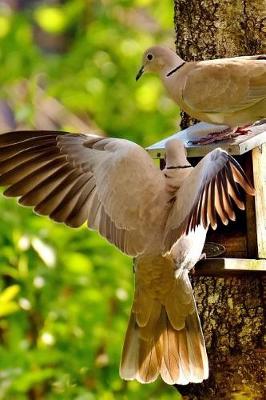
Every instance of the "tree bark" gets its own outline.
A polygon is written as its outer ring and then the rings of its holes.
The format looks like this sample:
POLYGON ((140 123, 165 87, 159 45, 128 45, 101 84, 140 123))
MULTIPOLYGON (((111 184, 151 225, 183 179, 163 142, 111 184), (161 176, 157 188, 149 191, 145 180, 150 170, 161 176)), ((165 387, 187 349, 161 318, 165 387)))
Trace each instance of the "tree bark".
POLYGON ((175 14, 176 48, 179 55, 186 60, 237 56, 249 54, 257 54, 266 52, 265 30, 266 26, 266 0, 207 0, 175 0, 175 14))
MULTIPOLYGON (((261 400, 266 398, 264 386, 265 349, 263 352, 263 331, 265 324, 265 307, 266 279, 253 275, 247 275, 242 277, 227 277, 221 278, 197 276, 192 279, 203 328, 210 364, 210 378, 201 384, 192 384, 178 388, 186 399, 200 400, 217 399, 238 399, 261 400)), ((266 27, 266 0, 174 0, 174 17, 176 36, 176 51, 184 60, 194 60, 266 53, 265 31, 266 27)), ((182 113, 181 127, 184 128, 193 122, 186 114, 182 113)))
POLYGON ((186 400, 206 400, 235 399, 260 400, 265 399, 264 385, 265 355, 263 351, 263 331, 265 324, 263 298, 265 294, 266 282, 258 278, 244 276, 242 277, 227 277, 223 278, 205 277, 193 277, 193 283, 195 295, 201 319, 210 365, 210 378, 201 384, 191 384, 186 387, 177 387, 186 400))

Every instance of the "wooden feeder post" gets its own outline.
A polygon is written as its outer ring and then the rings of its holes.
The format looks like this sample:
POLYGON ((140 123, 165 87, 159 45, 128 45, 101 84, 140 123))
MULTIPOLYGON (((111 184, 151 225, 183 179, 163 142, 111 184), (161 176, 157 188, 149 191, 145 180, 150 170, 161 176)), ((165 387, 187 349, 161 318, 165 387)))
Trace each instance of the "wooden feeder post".
MULTIPOLYGON (((186 143, 189 161, 194 165, 205 155, 215 148, 220 147, 224 149, 238 160, 254 184, 256 191, 256 197, 246 196, 246 212, 238 211, 236 222, 230 222, 226 228, 221 222, 216 231, 208 230, 206 247, 207 259, 198 263, 195 273, 192 278, 196 300, 202 323, 210 365, 210 378, 201 384, 192 384, 185 386, 178 386, 178 390, 187 399, 199 400, 218 399, 239 399, 260 400, 265 399, 265 349, 263 345, 263 338, 265 322, 266 276, 266 124, 252 128, 252 133, 245 136, 240 136, 232 140, 209 145, 190 145, 189 142, 200 130, 205 129, 205 124, 201 123, 173 135, 186 143)), ((153 158, 159 158, 162 165, 164 157, 164 145, 168 138, 151 146, 147 150, 153 158)))

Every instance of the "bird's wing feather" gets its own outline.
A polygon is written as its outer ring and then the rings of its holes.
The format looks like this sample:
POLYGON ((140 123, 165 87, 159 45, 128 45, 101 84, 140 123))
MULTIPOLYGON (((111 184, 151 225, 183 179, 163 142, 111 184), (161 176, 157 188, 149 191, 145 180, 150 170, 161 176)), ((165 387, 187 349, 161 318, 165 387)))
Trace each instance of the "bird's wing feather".
POLYGON ((48 216, 56 221, 75 227, 81 226, 86 220, 89 227, 97 230, 112 243, 126 253, 134 256, 142 252, 145 247, 145 230, 150 224, 153 216, 151 211, 157 202, 159 192, 164 190, 164 180, 161 172, 154 164, 143 148, 132 142, 121 139, 104 138, 92 135, 76 134, 68 134, 52 131, 19 131, 0 135, 0 184, 7 187, 5 194, 12 197, 16 196, 20 197, 19 202, 24 205, 33 206, 37 213, 48 216))
POLYGON ((217 226, 218 216, 224 224, 228 224, 229 220, 235 220, 235 214, 234 209, 237 207, 241 209, 245 208, 239 186, 248 194, 254 195, 254 190, 243 170, 236 160, 224 151, 218 148, 212 151, 200 161, 175 194, 175 198, 167 221, 164 240, 165 249, 167 252, 181 235, 195 229, 197 225, 202 225, 206 229, 210 224, 214 230, 217 226))
POLYGON ((250 107, 262 100, 266 98, 266 59, 253 59, 250 57, 238 57, 240 58, 214 60, 198 62, 192 70, 188 74, 184 83, 182 94, 184 102, 192 109, 198 112, 213 113, 230 113, 250 107))

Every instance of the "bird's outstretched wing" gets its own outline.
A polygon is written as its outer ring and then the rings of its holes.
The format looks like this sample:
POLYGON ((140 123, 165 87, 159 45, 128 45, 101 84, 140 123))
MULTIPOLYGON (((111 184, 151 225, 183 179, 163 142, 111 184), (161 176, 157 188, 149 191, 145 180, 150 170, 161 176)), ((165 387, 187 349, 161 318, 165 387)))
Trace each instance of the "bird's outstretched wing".
POLYGON ((106 138, 92 135, 66 133, 51 131, 17 131, 0 135, 0 185, 7 186, 4 195, 13 197, 18 196, 20 205, 33 206, 36 212, 73 227, 79 227, 86 221, 89 227, 97 230, 106 238, 127 254, 135 256, 143 252, 145 248, 145 234, 153 216, 152 209, 160 194, 160 190, 164 191, 164 179, 160 171, 153 163, 151 159, 141 147, 127 140, 106 138))
POLYGON ((231 59, 221 59, 198 62, 188 75, 182 91, 182 96, 186 104, 192 109, 198 112, 213 113, 230 113, 250 107, 266 98, 266 56, 257 56, 253 57, 242 57, 231 59))
POLYGON ((237 207, 241 209, 246 208, 242 199, 241 188, 239 191, 239 185, 247 194, 254 195, 255 191, 239 163, 226 152, 218 148, 212 151, 200 161, 178 190, 170 212, 166 226, 164 241, 165 250, 168 251, 181 235, 195 229, 196 226, 201 225, 206 229, 210 224, 214 230, 216 228, 219 217, 223 224, 227 225, 230 220, 235 220, 235 214, 234 209, 237 207))

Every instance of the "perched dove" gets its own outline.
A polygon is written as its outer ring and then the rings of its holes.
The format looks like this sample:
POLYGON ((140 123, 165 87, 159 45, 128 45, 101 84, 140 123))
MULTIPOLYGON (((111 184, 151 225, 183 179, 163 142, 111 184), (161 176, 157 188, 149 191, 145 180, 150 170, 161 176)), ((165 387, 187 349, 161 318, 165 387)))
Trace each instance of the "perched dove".
POLYGON ((206 155, 194 169, 187 160, 183 144, 175 138, 166 144, 166 168, 161 172, 143 148, 128 140, 107 138, 91 135, 66 133, 51 131, 19 131, 0 135, 0 184, 8 187, 3 194, 7 196, 18 196, 20 204, 33 207, 36 212, 76 228, 86 222, 90 228, 94 229, 125 253, 134 257, 135 277, 136 283, 134 301, 124 344, 120 370, 121 377, 127 380, 136 379, 143 383, 152 382, 160 375, 167 384, 186 384, 190 382, 200 382, 208 377, 208 361, 202 332, 188 273, 200 258, 209 224, 215 229, 219 216, 224 224, 235 219, 234 207, 245 208, 241 198, 241 189, 254 196, 254 190, 239 164, 223 150, 217 149, 206 155))
POLYGON ((266 117, 266 55, 248 56, 201 61, 191 62, 185 62, 173 51, 165 47, 155 46, 145 51, 143 58, 143 64, 136 78, 138 80, 144 72, 158 73, 171 98, 185 111, 191 116, 205 122, 231 127, 225 131, 225 135, 215 132, 216 137, 225 138, 227 134, 233 136, 240 134, 247 133, 247 129, 241 127, 253 123, 266 117))

